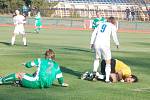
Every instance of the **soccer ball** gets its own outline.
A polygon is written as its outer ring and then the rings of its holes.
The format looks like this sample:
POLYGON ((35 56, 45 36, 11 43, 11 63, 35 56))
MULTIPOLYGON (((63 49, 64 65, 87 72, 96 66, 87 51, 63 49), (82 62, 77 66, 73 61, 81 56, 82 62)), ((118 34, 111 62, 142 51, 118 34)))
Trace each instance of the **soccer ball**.
POLYGON ((88 79, 86 78, 89 77, 90 74, 87 70, 85 73, 81 75, 81 79, 84 80, 88 79))
POLYGON ((81 79, 84 80, 92 81, 97 78, 94 77, 96 77, 96 73, 94 72, 87 72, 89 71, 85 72, 86 73, 82 74, 81 79))
POLYGON ((93 81, 96 80, 96 73, 95 72, 91 72, 89 78, 88 79, 89 81, 93 81))

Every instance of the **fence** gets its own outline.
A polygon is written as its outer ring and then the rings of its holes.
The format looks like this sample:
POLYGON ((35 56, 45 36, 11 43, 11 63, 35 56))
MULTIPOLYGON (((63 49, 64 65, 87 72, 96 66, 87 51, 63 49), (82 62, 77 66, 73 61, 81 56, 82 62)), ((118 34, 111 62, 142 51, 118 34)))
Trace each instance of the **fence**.
MULTIPOLYGON (((62 27, 73 28, 85 28, 84 25, 86 24, 85 21, 86 20, 88 19, 75 19, 71 18, 73 19, 69 18, 70 19, 64 18, 44 18, 46 17, 42 18, 42 25, 45 26, 49 27, 52 26, 56 27, 56 28, 60 26, 62 27)), ((141 30, 142 31, 146 31, 150 33, 150 23, 148 22, 132 21, 133 22, 127 21, 119 21, 119 29, 126 30, 130 30, 137 31, 141 30)), ((8 16, 0 16, 0 24, 13 24, 13 22, 12 17, 8 16)), ((31 18, 27 18, 27 23, 25 24, 29 25, 33 25, 34 27, 34 18, 30 17, 31 18)))

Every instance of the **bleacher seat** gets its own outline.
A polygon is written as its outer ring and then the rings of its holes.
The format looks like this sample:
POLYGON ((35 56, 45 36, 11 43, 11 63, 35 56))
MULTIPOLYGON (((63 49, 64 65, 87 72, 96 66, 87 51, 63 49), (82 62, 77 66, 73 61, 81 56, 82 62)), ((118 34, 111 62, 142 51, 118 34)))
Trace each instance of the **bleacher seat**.
MULTIPOLYGON (((49 2, 55 2, 53 1, 62 2, 76 3, 87 3, 100 4, 120 4, 118 5, 123 4, 121 5, 128 4, 126 5, 130 4, 134 4, 134 0, 49 0, 49 2)), ((144 3, 149 4, 150 4, 150 0, 139 0, 137 1, 143 4, 146 4, 144 3)))
POLYGON ((123 4, 130 3, 130 0, 65 0, 68 1, 70 3, 93 3, 97 4, 95 3, 102 4, 109 4, 113 3, 118 4, 123 4))

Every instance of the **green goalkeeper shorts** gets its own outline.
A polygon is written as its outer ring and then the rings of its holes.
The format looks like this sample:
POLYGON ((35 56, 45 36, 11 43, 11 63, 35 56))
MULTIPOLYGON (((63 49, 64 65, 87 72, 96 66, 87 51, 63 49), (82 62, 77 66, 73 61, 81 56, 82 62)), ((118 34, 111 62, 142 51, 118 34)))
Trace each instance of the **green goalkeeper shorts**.
POLYGON ((28 74, 25 74, 22 79, 21 82, 21 86, 28 88, 41 88, 40 82, 41 81, 37 80, 37 78, 32 75, 28 74))
POLYGON ((34 25, 38 26, 42 26, 42 23, 40 22, 38 22, 34 25))

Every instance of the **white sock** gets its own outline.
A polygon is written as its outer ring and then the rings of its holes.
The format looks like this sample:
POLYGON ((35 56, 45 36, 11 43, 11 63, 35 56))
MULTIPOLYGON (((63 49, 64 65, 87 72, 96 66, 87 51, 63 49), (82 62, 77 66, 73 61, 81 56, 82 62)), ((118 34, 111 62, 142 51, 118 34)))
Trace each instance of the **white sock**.
POLYGON ((23 41, 24 45, 27 45, 26 41, 26 37, 23 37, 23 41))
POLYGON ((94 65, 93 72, 97 72, 99 65, 99 59, 95 59, 94 61, 94 65))
POLYGON ((96 72, 96 75, 98 79, 104 79, 105 77, 106 76, 98 73, 100 72, 96 72))
POLYGON ((106 73, 106 77, 105 81, 107 82, 110 81, 109 79, 111 71, 111 65, 110 64, 106 64, 105 73, 106 73))
POLYGON ((13 36, 11 41, 11 45, 14 45, 15 41, 15 36, 13 36))

